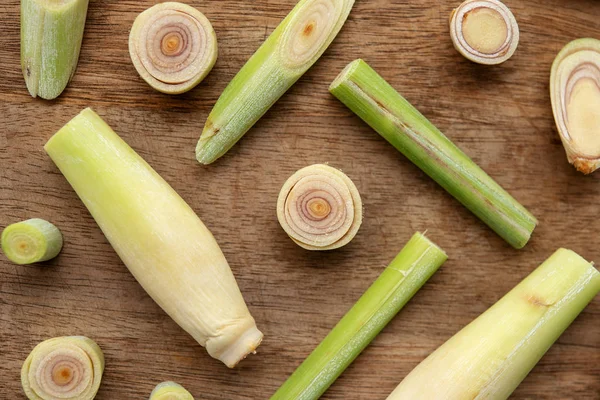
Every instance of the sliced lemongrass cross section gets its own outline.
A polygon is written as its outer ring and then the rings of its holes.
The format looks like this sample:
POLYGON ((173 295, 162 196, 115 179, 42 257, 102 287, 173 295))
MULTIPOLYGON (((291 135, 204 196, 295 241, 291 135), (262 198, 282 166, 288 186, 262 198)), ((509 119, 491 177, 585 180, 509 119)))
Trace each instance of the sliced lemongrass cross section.
POLYGON ((152 392, 149 400, 194 400, 194 397, 182 386, 176 383, 171 381, 166 381, 168 382, 163 382, 157 385, 152 392))
POLYGON ((362 203, 359 192, 354 184, 343 172, 324 164, 316 164, 301 169, 292 175, 284 184, 279 195, 277 207, 277 215, 281 225, 290 238, 300 246, 309 250, 329 250, 344 246, 354 238, 359 229, 362 222, 362 203))
POLYGON ((57 399, 80 400, 91 400, 95 397, 101 382, 104 366, 104 356, 99 346, 91 339, 81 336, 70 336, 49 339, 37 345, 29 355, 22 366, 21 375, 22 386, 27 397, 31 400, 53 400, 57 399))
POLYGON ((561 50, 554 61, 551 72, 550 85, 551 98, 555 122, 569 161, 581 172, 588 174, 593 172, 600 167, 600 40, 585 38, 572 41, 561 50))
POLYGON ((457 51, 469 60, 481 64, 491 65, 503 63, 513 55, 518 45, 519 39, 519 28, 514 16, 508 7, 498 0, 467 0, 453 11, 450 18, 450 36, 457 51))
POLYGON ((35 218, 10 225, 3 230, 1 237, 1 247, 8 259, 17 264, 30 264, 49 260, 57 256, 61 249, 63 244, 63 239, 61 233, 57 227, 48 221, 39 218, 35 218))
POLYGON ((141 13, 135 20, 130 33, 129 42, 129 50, 132 61, 140 76, 152 87, 161 92, 169 94, 179 94, 188 91, 201 82, 212 69, 216 61, 218 52, 215 32, 210 22, 201 12, 190 6, 175 1, 157 4, 141 13))

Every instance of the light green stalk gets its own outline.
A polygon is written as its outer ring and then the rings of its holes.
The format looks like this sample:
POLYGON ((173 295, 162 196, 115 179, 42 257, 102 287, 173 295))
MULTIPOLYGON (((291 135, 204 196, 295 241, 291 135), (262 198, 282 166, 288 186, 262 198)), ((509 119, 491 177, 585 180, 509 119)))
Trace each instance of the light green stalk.
POLYGON ((570 250, 559 249, 523 281, 488 310, 445 343, 414 369, 389 396, 388 400, 422 399, 433 400, 506 400, 545 353, 600 290, 600 274, 591 264, 570 250))
POLYGON ((1 247, 8 259, 17 264, 29 264, 46 261, 56 257, 62 248, 63 240, 61 233, 57 227, 48 221, 39 218, 35 218, 9 225, 3 231, 1 237, 1 247))
POLYGON ((183 199, 91 109, 85 109, 51 138, 45 146, 46 151, 75 190, 127 267, 152 298, 185 330, 207 349, 210 355, 233 367, 260 344, 262 336, 248 310, 229 266, 214 237, 183 199))
POLYGON ((366 63, 359 59, 349 64, 331 84, 330 92, 340 100, 396 148, 426 173, 515 248, 521 248, 525 246, 537 224, 536 218, 521 205, 479 167, 366 63))
POLYGON ((243 67, 225 89, 208 117, 196 149, 196 159, 203 164, 210 164, 227 152, 260 118, 318 59, 328 47, 342 27, 354 3, 354 0, 301 0, 243 67))
POLYGON ((317 347, 272 397, 271 400, 299 400, 318 399, 362 351, 438 269, 447 258, 446 253, 420 233, 416 233, 379 277, 317 347))
POLYGON ((77 66, 87 13, 88 0, 21 0, 21 65, 28 90, 33 97, 39 97, 50 100, 59 96, 63 91, 74 74, 77 66))
POLYGON ((163 383, 158 384, 152 392, 149 400, 194 400, 194 398, 185 388, 180 385, 172 381, 162 382, 163 383))

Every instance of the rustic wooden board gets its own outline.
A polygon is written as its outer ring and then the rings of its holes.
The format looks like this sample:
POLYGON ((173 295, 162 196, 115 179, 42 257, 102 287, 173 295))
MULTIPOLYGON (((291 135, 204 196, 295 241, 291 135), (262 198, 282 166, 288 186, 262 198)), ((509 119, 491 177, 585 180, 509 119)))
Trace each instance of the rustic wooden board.
MULTIPOLYGON (((194 147, 210 109, 230 79, 293 6, 295 0, 217 1, 187 1, 208 15, 219 37, 220 57, 211 75, 189 94, 173 97, 154 92, 138 77, 127 53, 128 31, 136 15, 156 1, 91 0, 78 72, 66 92, 54 103, 32 99, 26 91, 19 65, 19 1, 1 0, 0 13, 0 228, 22 219, 41 216, 59 225, 67 241, 59 258, 42 266, 15 266, 0 258, 0 398, 22 398, 18 374, 23 360, 37 342, 53 336, 82 334, 94 338, 105 351, 107 366, 98 399, 145 399, 157 381, 175 379, 202 399, 264 399, 271 395, 364 291, 416 230, 423 230, 449 253, 450 259, 323 397, 329 399, 382 399, 424 357, 507 292, 559 246, 569 247, 590 259, 600 260, 598 243, 600 175, 584 177, 568 165, 553 123, 548 92, 549 69, 555 55, 566 42, 579 37, 600 37, 600 3, 593 0, 507 0, 521 26, 521 44, 515 56, 503 66, 489 68, 468 63, 452 47, 447 31, 448 14, 460 1, 423 1, 358 0, 344 29, 320 61, 291 89, 236 147, 215 164, 204 168, 194 160, 194 147), (230 370, 211 358, 148 297, 116 255, 89 214, 41 147, 50 136, 85 106, 91 106, 183 196, 213 232, 229 260, 249 307, 266 337, 257 354, 244 361, 237 370, 230 370), (538 217, 541 223, 525 250, 513 250, 327 92, 327 86, 348 61, 362 57, 538 217), (301 166, 326 161, 344 170, 356 183, 363 197, 366 218, 356 240, 341 250, 324 253, 305 252, 288 239, 275 219, 276 196, 285 179, 301 166)), ((600 298, 596 298, 558 341, 513 395, 515 399, 600 399, 600 298)))

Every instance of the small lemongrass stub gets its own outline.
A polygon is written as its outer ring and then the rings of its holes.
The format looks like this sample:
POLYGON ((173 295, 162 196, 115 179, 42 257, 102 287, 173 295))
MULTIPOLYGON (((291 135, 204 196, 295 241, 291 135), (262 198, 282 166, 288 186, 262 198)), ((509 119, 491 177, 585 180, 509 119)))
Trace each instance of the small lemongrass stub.
POLYGON ((99 346, 92 340, 83 336, 70 336, 49 339, 37 345, 29 355, 22 366, 21 379, 23 389, 28 399, 33 400, 53 400, 57 399, 80 400, 91 400, 95 397, 101 382, 104 366, 104 356, 99 346))
POLYGON ((169 94, 179 94, 188 91, 201 82, 212 69, 216 61, 218 52, 216 35, 210 22, 201 12, 190 6, 176 2, 167 2, 158 4, 141 13, 135 20, 130 33, 129 42, 129 50, 132 61, 140 76, 152 87, 161 92, 169 94))
POLYGON ((61 249, 63 244, 63 239, 61 233, 58 228, 48 221, 39 218, 35 218, 10 225, 3 230, 1 237, 1 247, 8 259, 17 264, 30 264, 49 260, 57 256, 61 249))
POLYGON ((493 65, 502 63, 510 58, 514 53, 519 43, 519 28, 514 16, 508 7, 498 0, 466 0, 456 9, 452 13, 450 17, 450 36, 457 51, 469 60, 480 64, 493 65))
POLYGON ((600 167, 600 40, 585 38, 575 40, 566 45, 558 54, 552 66, 550 82, 551 101, 556 125, 570 163, 574 165, 581 173, 590 174, 600 167))
POLYGON ((150 400, 194 400, 194 398, 185 388, 178 384, 174 382, 170 381, 166 381, 159 384, 155 387, 150 396, 150 400))
POLYGON ((325 164, 316 164, 301 169, 291 176, 284 184, 279 195, 277 207, 277 214, 279 222, 290 238, 300 246, 309 250, 327 250, 339 248, 350 242, 357 233, 362 222, 362 202, 358 191, 354 183, 342 172, 325 164))

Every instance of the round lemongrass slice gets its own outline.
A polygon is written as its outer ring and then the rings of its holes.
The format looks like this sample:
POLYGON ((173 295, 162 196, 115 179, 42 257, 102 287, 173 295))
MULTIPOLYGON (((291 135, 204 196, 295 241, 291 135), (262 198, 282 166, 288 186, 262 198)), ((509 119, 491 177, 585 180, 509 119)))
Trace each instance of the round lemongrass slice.
POLYGON ((3 230, 0 241, 2 249, 6 256, 13 262, 17 264, 30 264, 49 260, 57 256, 61 249, 63 244, 63 239, 61 233, 58 228, 49 222, 39 218, 35 218, 10 225, 3 230))
POLYGON ((344 246, 354 238, 362 222, 362 203, 358 190, 352 181, 341 171, 323 164, 315 164, 299 170, 287 180, 280 191, 277 207, 277 214, 280 224, 293 241, 303 248, 310 250, 329 250, 344 246))
POLYGON ((53 400, 57 399, 74 400, 93 400, 99 388, 104 368, 104 356, 99 346, 91 339, 81 336, 71 336, 69 337, 59 337, 46 340, 35 347, 24 362, 21 372, 21 378, 22 386, 27 397, 31 400, 53 400))
POLYGON ((513 55, 518 45, 519 39, 519 29, 515 18, 510 9, 498 0, 466 0, 456 9, 452 13, 450 17, 450 36, 457 51, 469 60, 479 64, 492 65, 503 63, 513 55))
POLYGON ((142 12, 135 20, 130 33, 129 42, 129 49, 131 58, 136 69, 142 78, 152 87, 161 92, 169 94, 178 94, 183 93, 191 89, 201 82, 212 69, 216 61, 218 53, 216 35, 210 22, 203 14, 194 8, 184 4, 175 2, 167 2, 158 4, 142 12))
POLYGON ((550 82, 551 101, 556 125, 570 163, 574 165, 581 173, 590 174, 600 167, 600 40, 586 38, 572 41, 559 52, 552 66, 550 82))
POLYGON ((163 383, 158 384, 152 392, 149 400, 194 400, 194 398, 185 388, 180 385, 172 381, 162 382, 163 383))

